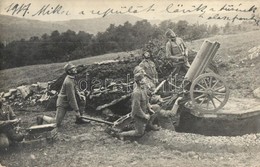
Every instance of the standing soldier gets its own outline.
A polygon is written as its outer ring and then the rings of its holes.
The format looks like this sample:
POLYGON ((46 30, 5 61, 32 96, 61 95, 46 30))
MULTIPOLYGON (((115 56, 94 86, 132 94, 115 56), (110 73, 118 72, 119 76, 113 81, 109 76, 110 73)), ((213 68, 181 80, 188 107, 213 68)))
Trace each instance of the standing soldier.
POLYGON ((187 62, 188 50, 184 42, 181 38, 177 37, 175 33, 170 29, 168 29, 165 34, 166 38, 167 36, 168 42, 166 44, 166 58, 171 60, 175 62, 184 61, 186 66, 189 67, 190 65, 188 61, 187 62))
POLYGON ((56 123, 57 127, 59 127, 60 126, 69 107, 73 109, 76 113, 76 122, 74 123, 86 123, 80 118, 83 114, 85 107, 86 99, 84 95, 80 93, 78 88, 75 82, 75 76, 77 73, 76 67, 71 63, 69 63, 64 66, 64 69, 67 75, 64 81, 61 89, 59 93, 56 105, 57 109, 56 110, 56 117, 54 118, 47 116, 41 116, 37 117, 37 123, 42 125, 43 121, 45 121, 49 123, 56 123))
POLYGON ((143 53, 143 58, 144 58, 140 64, 139 63, 140 68, 141 66, 145 72, 147 77, 152 80, 152 82, 156 85, 158 82, 158 72, 157 72, 155 63, 152 61, 152 57, 150 56, 152 56, 150 52, 147 51, 143 53))

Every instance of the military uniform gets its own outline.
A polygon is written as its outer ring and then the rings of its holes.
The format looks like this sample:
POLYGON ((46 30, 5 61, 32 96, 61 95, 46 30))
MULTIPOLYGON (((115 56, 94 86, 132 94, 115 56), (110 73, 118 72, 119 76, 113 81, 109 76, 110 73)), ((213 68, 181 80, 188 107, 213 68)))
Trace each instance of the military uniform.
POLYGON ((149 59, 145 59, 139 64, 140 68, 141 66, 150 80, 151 79, 154 84, 157 84, 158 80, 158 72, 157 72, 155 63, 151 60, 149 59))
POLYGON ((165 129, 171 130, 175 130, 174 124, 177 124, 178 126, 180 117, 180 112, 178 112, 179 106, 179 100, 183 99, 181 98, 183 97, 178 97, 175 102, 171 110, 160 110, 158 113, 158 118, 157 116, 158 120, 159 126, 165 129))
POLYGON ((0 148, 3 147, 8 147, 11 142, 19 142, 23 140, 24 137, 25 136, 15 130, 15 126, 12 124, 7 123, 7 121, 16 119, 16 116, 13 111, 11 107, 12 106, 6 105, 2 105, 1 109, 0 110, 0 148))
POLYGON ((134 121, 135 130, 130 131, 126 132, 123 132, 119 135, 124 136, 141 136, 143 135, 145 131, 146 125, 148 122, 148 121, 145 117, 146 114, 148 114, 148 100, 149 100, 145 90, 141 89, 140 87, 136 87, 133 92, 132 95, 132 108, 131 115, 134 121))
POLYGON ((75 77, 73 76, 67 75, 67 76, 64 81, 57 100, 56 106, 57 108, 56 115, 55 119, 50 120, 49 123, 55 123, 56 121, 57 126, 60 126, 62 121, 63 120, 66 113, 69 108, 73 109, 75 111, 79 111, 82 113, 84 112, 86 101, 84 100, 80 100, 79 96, 80 96, 78 88, 75 82, 75 77))
POLYGON ((179 57, 184 55, 185 53, 186 55, 185 51, 187 47, 186 46, 183 40, 182 39, 177 37, 175 42, 173 41, 168 41, 166 44, 166 58, 170 58, 170 56, 174 56, 179 57))

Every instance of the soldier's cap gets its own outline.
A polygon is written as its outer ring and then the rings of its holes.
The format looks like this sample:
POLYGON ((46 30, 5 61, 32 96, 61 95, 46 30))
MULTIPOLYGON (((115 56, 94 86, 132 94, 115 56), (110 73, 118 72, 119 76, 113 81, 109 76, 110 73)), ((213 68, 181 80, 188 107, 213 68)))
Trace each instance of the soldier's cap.
POLYGON ((144 78, 144 74, 142 73, 138 73, 134 75, 134 77, 135 81, 140 81, 144 78))
POLYGON ((143 52, 143 56, 145 56, 145 53, 146 55, 147 53, 149 58, 151 56, 151 52, 147 50, 143 52))
POLYGON ((166 34, 165 32, 165 36, 169 38, 174 37, 176 37, 176 35, 171 29, 167 29, 166 34))
POLYGON ((144 69, 142 67, 138 66, 137 65, 134 69, 133 73, 134 75, 138 73, 143 73, 144 71, 144 69))
POLYGON ((68 63, 64 66, 64 70, 67 71, 71 69, 76 68, 76 66, 69 62, 70 63, 68 63))

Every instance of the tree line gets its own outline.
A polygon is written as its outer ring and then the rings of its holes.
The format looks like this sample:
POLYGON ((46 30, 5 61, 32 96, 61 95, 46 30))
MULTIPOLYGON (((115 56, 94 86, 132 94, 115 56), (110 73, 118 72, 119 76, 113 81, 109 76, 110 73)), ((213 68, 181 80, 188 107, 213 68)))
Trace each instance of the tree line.
POLYGON ((145 19, 141 21, 137 21, 134 25, 126 21, 123 25, 116 26, 112 24, 107 28, 105 32, 100 32, 95 35, 87 33, 83 31, 76 32, 69 30, 61 33, 56 30, 49 34, 44 34, 40 37, 34 36, 27 40, 23 39, 17 41, 13 41, 5 45, 0 42, 0 56, 1 64, 0 68, 4 69, 29 65, 38 64, 43 64, 61 62, 82 58, 94 56, 112 52, 129 51, 141 48, 150 40, 155 39, 165 39, 164 34, 167 28, 171 28, 177 35, 185 40, 193 40, 210 36, 219 33, 220 29, 217 25, 210 26, 203 24, 194 24, 190 25, 187 21, 179 21, 175 23, 169 20, 164 21, 157 25, 153 25, 145 19))

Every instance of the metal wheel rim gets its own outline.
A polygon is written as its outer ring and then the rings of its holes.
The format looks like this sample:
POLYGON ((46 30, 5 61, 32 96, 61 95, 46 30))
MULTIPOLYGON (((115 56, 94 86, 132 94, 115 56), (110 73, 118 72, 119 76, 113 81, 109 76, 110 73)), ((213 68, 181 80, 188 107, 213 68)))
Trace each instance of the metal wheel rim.
POLYGON ((227 103, 229 96, 230 91, 226 83, 220 76, 213 73, 206 73, 199 76, 193 81, 191 86, 190 89, 190 95, 192 102, 193 106, 201 111, 206 112, 215 112, 219 110, 227 103))

